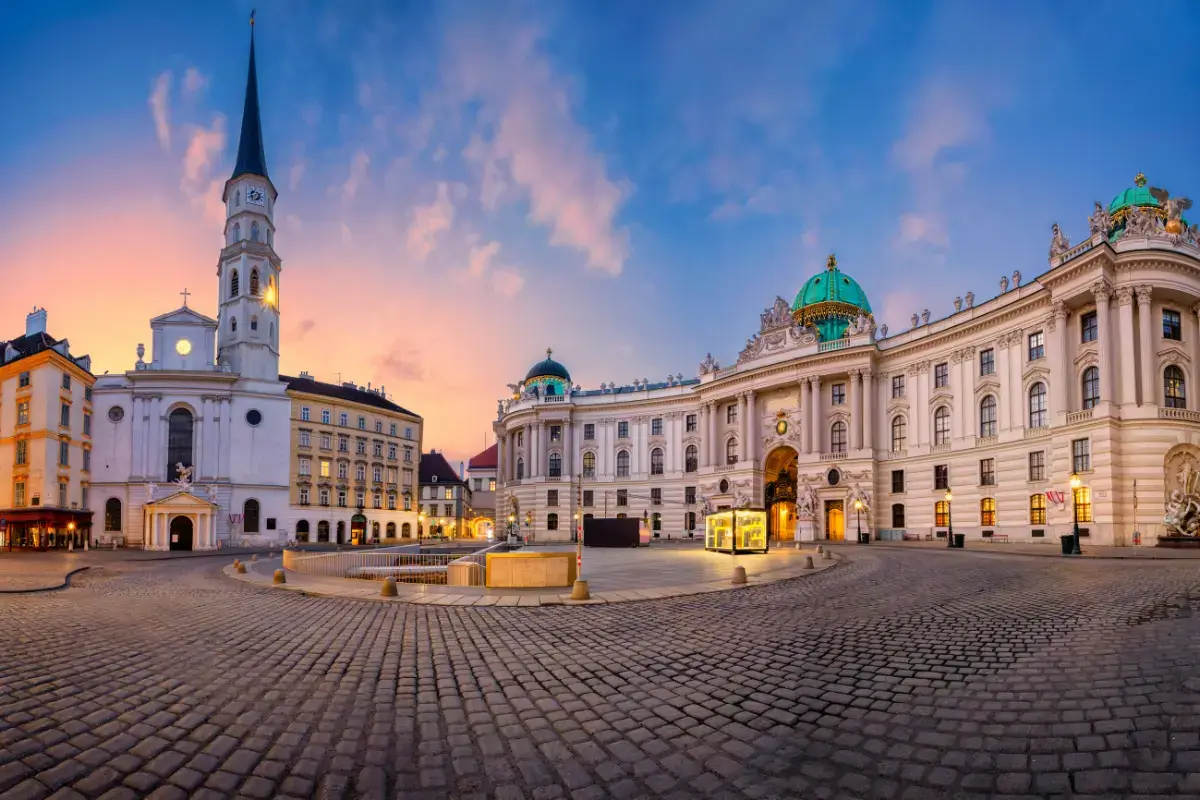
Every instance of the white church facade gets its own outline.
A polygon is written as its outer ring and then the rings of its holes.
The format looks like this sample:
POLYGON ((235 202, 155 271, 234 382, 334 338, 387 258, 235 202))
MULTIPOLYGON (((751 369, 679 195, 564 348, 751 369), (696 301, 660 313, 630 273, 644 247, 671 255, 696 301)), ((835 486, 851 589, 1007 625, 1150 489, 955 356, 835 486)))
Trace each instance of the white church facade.
POLYGON ((1000 294, 978 304, 971 292, 954 300, 955 313, 931 322, 929 312, 913 314, 909 330, 889 335, 886 326, 876 327, 867 296, 831 255, 827 269, 809 280, 791 303, 781 297, 760 316, 759 328, 730 367, 706 357, 696 377, 582 389, 548 353, 501 402, 494 428, 498 444, 497 520, 543 540, 569 540, 575 515, 644 517, 661 537, 701 534, 705 510, 737 506, 765 508, 773 540, 853 538, 859 528, 877 538, 940 538, 952 532, 977 540, 1057 543, 1078 521, 1084 544, 1154 544, 1164 530, 1164 510, 1188 492, 1200 459, 1200 412, 1194 387, 1200 358, 1200 229, 1181 217, 1191 202, 1152 188, 1141 175, 1107 206, 1097 203, 1087 240, 1072 248, 1055 225, 1047 272, 1024 284, 1019 271, 1000 280, 1000 294))

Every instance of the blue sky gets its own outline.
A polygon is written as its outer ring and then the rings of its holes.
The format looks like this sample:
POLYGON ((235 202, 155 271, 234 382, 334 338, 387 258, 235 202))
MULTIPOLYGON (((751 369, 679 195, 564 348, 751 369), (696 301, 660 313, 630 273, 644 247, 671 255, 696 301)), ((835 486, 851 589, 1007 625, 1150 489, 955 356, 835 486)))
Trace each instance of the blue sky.
POLYGON ((0 268, 15 276, 1 310, 12 328, 31 302, 49 306, 52 328, 92 353, 102 369, 128 369, 148 318, 176 305, 184 284, 195 293, 192 304, 215 313, 213 267, 220 242, 219 189, 233 162, 244 87, 249 10, 257 6, 259 70, 269 168, 281 194, 276 245, 283 258, 284 370, 379 384, 429 419, 429 442, 459 457, 479 448, 505 384, 518 379, 549 345, 583 385, 693 373, 707 351, 729 364, 777 294, 789 299, 832 251, 869 294, 878 322, 903 331, 912 312, 949 313, 954 295, 994 296, 1001 274, 1042 272, 1053 221, 1078 242, 1094 199, 1111 200, 1140 171, 1175 194, 1200 195, 1199 5, 1194 3, 950 2, 345 2, 241 1, 197 4, 60 2, 0 8, 0 156, 0 268), (162 234, 128 238, 129 225, 162 234))

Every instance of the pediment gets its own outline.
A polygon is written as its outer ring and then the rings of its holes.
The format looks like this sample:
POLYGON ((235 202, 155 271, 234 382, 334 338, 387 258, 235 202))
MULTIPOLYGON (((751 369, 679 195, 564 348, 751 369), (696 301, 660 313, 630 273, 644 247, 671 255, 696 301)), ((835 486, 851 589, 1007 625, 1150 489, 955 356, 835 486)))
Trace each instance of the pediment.
POLYGON ((197 510, 212 510, 218 508, 217 504, 197 496, 186 490, 177 488, 171 493, 144 504, 145 508, 165 510, 182 510, 186 509, 197 510))
POLYGON ((954 394, 945 388, 939 388, 931 397, 929 403, 931 407, 944 403, 952 403, 954 394))
POLYGON ((1098 359, 1098 343, 1089 343, 1081 347, 1074 359, 1074 362, 1077 366, 1086 360, 1093 360, 1098 359))
POLYGON ((168 324, 173 325, 193 325, 209 327, 216 327, 218 323, 214 320, 186 306, 156 317, 151 320, 151 327, 168 324))
POLYGON ((1000 381, 993 376, 989 377, 979 382, 974 389, 977 396, 993 392, 998 392, 1000 389, 1000 381))

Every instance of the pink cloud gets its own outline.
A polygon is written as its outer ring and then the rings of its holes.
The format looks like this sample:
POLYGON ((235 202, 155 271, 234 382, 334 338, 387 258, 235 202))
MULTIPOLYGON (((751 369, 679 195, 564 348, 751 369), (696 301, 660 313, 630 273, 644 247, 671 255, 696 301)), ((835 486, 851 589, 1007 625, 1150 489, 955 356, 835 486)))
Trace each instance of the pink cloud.
POLYGON ((203 75, 197 67, 190 67, 186 70, 183 82, 183 94, 185 98, 192 99, 198 96, 207 86, 209 81, 207 76, 203 75))
POLYGON ((341 188, 341 195, 343 202, 348 202, 354 199, 360 189, 367 180, 367 173, 370 163, 370 158, 364 151, 359 150, 352 157, 348 176, 341 188))
POLYGON ((472 247, 469 252, 468 261, 468 273, 473 277, 482 277, 487 270, 492 260, 501 249, 501 243, 492 241, 484 245, 472 247))
POLYGON ((170 94, 172 75, 171 71, 165 71, 157 77, 147 101, 153 118, 157 138, 163 150, 170 150, 170 94))
POLYGON ((498 293, 506 297, 512 297, 519 293, 524 286, 525 280, 519 273, 514 270, 506 268, 502 268, 494 271, 492 275, 492 282, 494 290, 498 293))
POLYGON ((452 227, 455 214, 455 209, 450 196, 450 185, 440 181, 437 188, 437 198, 430 204, 417 207, 414 211, 413 219, 407 231, 407 242, 408 248, 418 260, 425 260, 433 250, 438 236, 452 227))

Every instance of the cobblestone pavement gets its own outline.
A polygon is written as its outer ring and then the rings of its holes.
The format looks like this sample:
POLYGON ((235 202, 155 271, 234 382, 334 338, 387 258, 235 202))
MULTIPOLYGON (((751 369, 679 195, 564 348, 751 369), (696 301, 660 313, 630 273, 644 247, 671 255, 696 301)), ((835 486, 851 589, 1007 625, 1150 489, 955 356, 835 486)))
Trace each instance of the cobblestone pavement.
POLYGON ((846 563, 816 576, 742 590, 624 605, 524 609, 393 606, 259 589, 224 578, 213 559, 94 566, 64 592, 0 597, 0 797, 175 797, 618 798, 1104 796, 1200 794, 1200 627, 1185 598, 1200 581, 1200 565, 991 557, 882 549, 849 553, 846 563))

